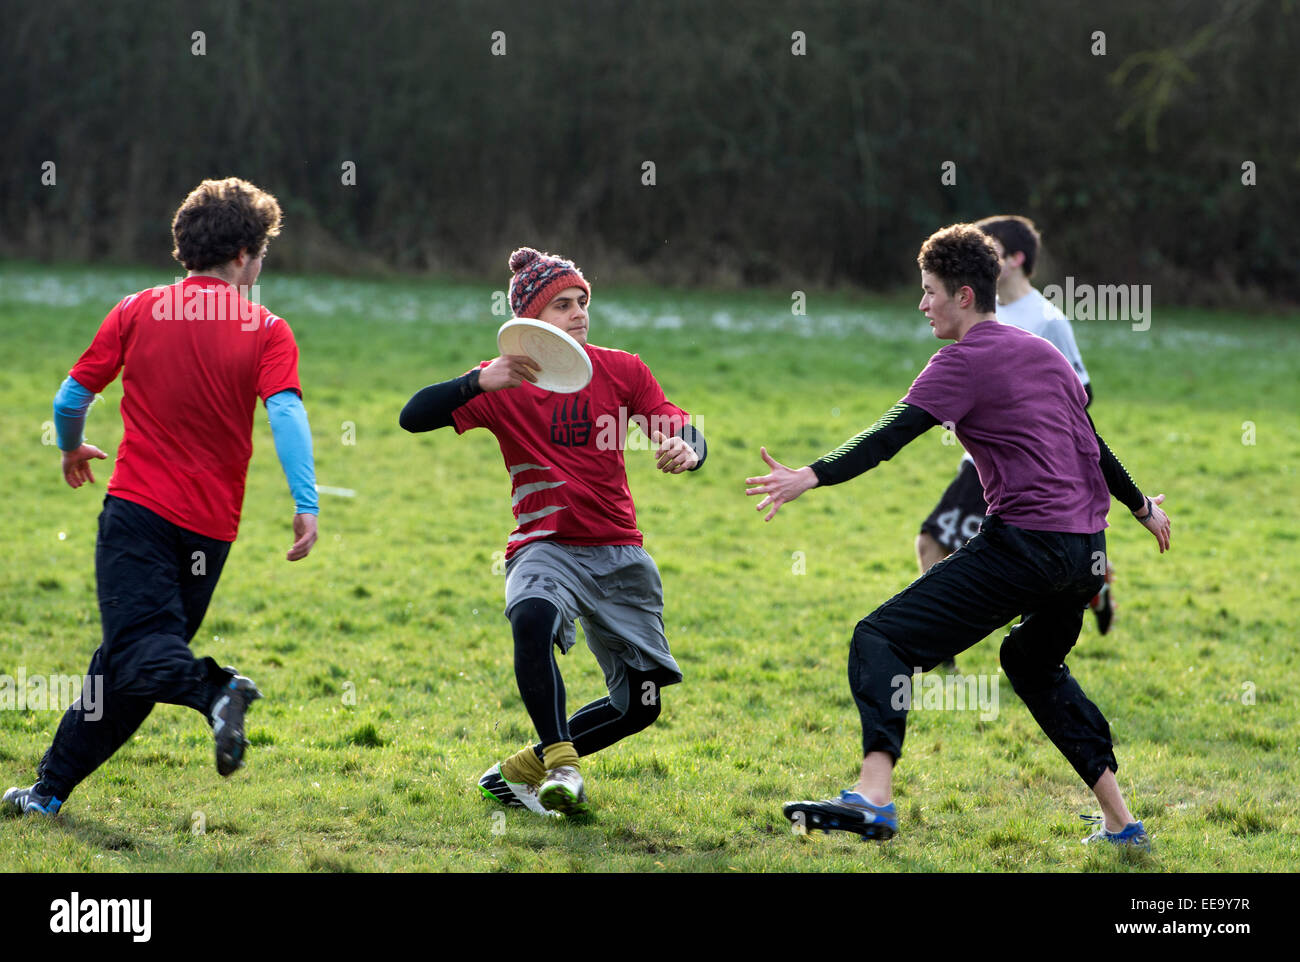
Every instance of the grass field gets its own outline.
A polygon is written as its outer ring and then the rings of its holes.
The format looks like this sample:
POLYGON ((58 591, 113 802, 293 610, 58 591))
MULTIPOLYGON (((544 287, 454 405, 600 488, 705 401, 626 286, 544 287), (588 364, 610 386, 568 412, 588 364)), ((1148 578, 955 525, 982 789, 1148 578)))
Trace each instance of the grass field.
MULTIPOLYGON (((396 418, 411 392, 495 354, 490 285, 290 279, 267 271, 261 300, 289 320, 297 337, 320 484, 355 489, 355 498, 322 497, 321 538, 308 561, 287 564, 292 507, 260 406, 241 531, 194 649, 253 676, 267 696, 252 711, 248 767, 226 782, 214 772, 209 728, 190 710, 160 705, 129 744, 79 788, 59 818, 0 821, 0 866, 15 871, 1167 871, 1292 871, 1300 862, 1300 741, 1295 724, 1300 675, 1300 567, 1296 496, 1300 481, 1300 319, 1154 309, 1150 331, 1134 333, 1126 322, 1081 321, 1075 331, 1097 393, 1096 424, 1144 490, 1167 493, 1175 540, 1169 555, 1116 504, 1109 539, 1120 609, 1114 631, 1100 638, 1090 616, 1069 664, 1110 721, 1129 803, 1158 841, 1150 857, 1079 845, 1092 798, 1004 682, 996 719, 971 711, 914 711, 896 781, 903 834, 887 845, 863 845, 853 836, 793 837, 779 811, 783 800, 832 794, 854 780, 861 742, 844 668, 852 625, 914 577, 913 536, 957 466, 958 452, 934 430, 855 483, 806 495, 765 526, 743 494, 745 476, 760 473, 759 444, 790 465, 805 464, 860 430, 900 397, 937 346, 910 293, 895 299, 810 293, 805 317, 792 316, 790 295, 594 288, 591 341, 641 353, 674 401, 698 415, 711 455, 698 475, 658 476, 648 451, 627 452, 640 525, 665 579, 668 634, 687 681, 666 691, 661 722, 587 761, 593 820, 558 824, 488 806, 473 787, 484 768, 530 739, 530 727, 515 689, 499 559, 511 523, 508 479, 489 433, 407 435, 396 418)), ((99 638, 92 551, 106 468, 96 489, 68 490, 44 433, 53 393, 116 299, 171 274, 0 266, 0 384, 6 525, 0 572, 0 675, 81 674, 99 638)), ((0 710, 0 781, 26 785, 59 720, 58 711, 0 710)), ((572 709, 604 692, 594 660, 581 645, 562 661, 572 709)), ((89 412, 87 437, 111 453, 120 437, 120 381, 89 412)), ((965 672, 995 676, 999 634, 960 657, 965 672)))

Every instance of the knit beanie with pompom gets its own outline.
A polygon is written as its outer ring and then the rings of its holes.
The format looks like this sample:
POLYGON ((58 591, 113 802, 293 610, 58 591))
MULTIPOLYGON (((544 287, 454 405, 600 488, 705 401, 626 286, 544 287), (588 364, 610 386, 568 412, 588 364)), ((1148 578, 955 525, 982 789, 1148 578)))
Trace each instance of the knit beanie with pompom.
POLYGON ((572 262, 556 256, 525 247, 514 251, 509 258, 509 267, 514 274, 509 285, 509 298, 514 317, 535 319, 557 294, 570 287, 580 287, 591 297, 590 286, 580 271, 572 262))

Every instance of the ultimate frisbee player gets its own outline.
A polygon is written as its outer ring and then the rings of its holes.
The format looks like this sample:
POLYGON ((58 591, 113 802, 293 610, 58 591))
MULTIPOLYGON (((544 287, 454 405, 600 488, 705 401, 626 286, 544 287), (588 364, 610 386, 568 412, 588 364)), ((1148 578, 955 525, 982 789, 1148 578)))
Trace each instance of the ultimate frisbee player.
POLYGON ((873 426, 811 465, 791 470, 761 451, 772 472, 748 480, 747 494, 764 496, 757 509, 768 508, 767 520, 810 488, 844 482, 870 469, 933 426, 949 422, 978 467, 990 513, 980 533, 857 624, 851 643, 848 675, 864 733, 860 781, 837 799, 787 803, 785 816, 807 828, 848 830, 882 840, 893 836, 899 824, 892 800, 892 771, 902 751, 907 707, 893 697, 917 666, 928 671, 1021 615, 1001 645, 1001 666, 1017 695, 1096 797, 1103 813, 1093 839, 1140 846, 1150 844, 1144 827, 1127 809, 1114 776, 1118 767, 1106 720, 1063 663, 1078 637, 1085 605, 1104 581, 1106 514, 1114 494, 1155 537, 1162 553, 1170 546, 1170 521, 1159 506, 1164 497, 1145 498, 1096 433, 1085 410, 1087 397, 1074 370, 1054 346, 1017 328, 996 322, 994 293, 1001 265, 991 240, 974 225, 958 224, 938 231, 925 242, 918 257, 924 294, 920 304, 939 338, 955 342, 937 351, 904 398, 873 426))
MULTIPOLYGON (((1041 245, 1041 236, 1032 221, 1020 215, 1000 215, 982 219, 974 224, 991 237, 1001 264, 997 285, 997 320, 1039 336, 1054 344, 1075 370, 1091 404, 1093 393, 1090 378, 1079 351, 1069 319, 1031 284, 1041 245)), ((973 459, 967 452, 960 462, 958 474, 924 522, 916 539, 916 552, 921 573, 975 535, 988 511, 973 459)), ((1110 585, 1114 575, 1108 559, 1105 585, 1088 604, 1096 617, 1100 634, 1106 634, 1114 619, 1114 604, 1110 585)), ((946 662, 943 667, 955 671, 955 662, 946 662)))
POLYGON ((204 180, 184 201, 173 218, 174 254, 189 274, 175 284, 136 292, 115 305, 55 396, 54 409, 64 478, 73 489, 94 481, 91 462, 108 456, 83 438, 86 413, 95 396, 122 372, 124 433, 100 516, 94 563, 103 640, 92 657, 82 697, 65 712, 33 786, 4 793, 5 806, 18 813, 57 814, 75 787, 126 742, 159 702, 187 706, 203 714, 213 729, 217 770, 226 777, 243 765, 245 711, 260 694, 250 680, 208 658, 195 658, 188 646, 204 617, 239 526, 257 398, 263 399, 295 504, 290 562, 306 557, 317 537, 317 508, 311 438, 300 396, 297 344, 286 322, 248 299, 261 270, 268 240, 279 234, 281 211, 275 198, 243 180, 204 180))
POLYGON ((540 368, 536 360, 521 354, 499 356, 456 378, 416 392, 401 413, 400 426, 413 433, 453 426, 457 433, 484 427, 496 436, 512 483, 512 507, 517 525, 506 541, 506 615, 512 626, 516 680, 523 703, 538 734, 538 742, 493 765, 478 781, 481 794, 506 806, 542 813, 580 814, 588 810, 579 760, 649 726, 661 713, 659 690, 683 678, 664 637, 662 584, 655 563, 644 549, 627 481, 623 452, 628 424, 635 421, 653 443, 658 469, 675 474, 698 469, 706 457, 706 444, 684 410, 670 403, 647 366, 636 355, 588 344, 590 285, 572 262, 525 247, 511 254, 509 301, 516 317, 541 321, 568 334, 591 362, 591 382, 571 394, 537 388, 540 368), (566 717, 566 693, 553 648, 567 652, 575 642, 574 620, 581 620, 587 642, 603 670, 608 694, 566 717))

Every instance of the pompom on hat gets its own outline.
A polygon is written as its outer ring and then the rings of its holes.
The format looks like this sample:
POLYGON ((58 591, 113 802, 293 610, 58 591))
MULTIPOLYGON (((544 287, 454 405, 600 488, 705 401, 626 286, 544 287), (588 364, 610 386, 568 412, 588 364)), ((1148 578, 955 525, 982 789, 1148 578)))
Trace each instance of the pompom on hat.
POLYGON ((530 248, 524 247, 513 252, 509 259, 509 267, 514 274, 509 285, 509 300, 514 317, 535 319, 557 294, 570 287, 580 287, 591 297, 590 286, 580 271, 571 261, 530 248))

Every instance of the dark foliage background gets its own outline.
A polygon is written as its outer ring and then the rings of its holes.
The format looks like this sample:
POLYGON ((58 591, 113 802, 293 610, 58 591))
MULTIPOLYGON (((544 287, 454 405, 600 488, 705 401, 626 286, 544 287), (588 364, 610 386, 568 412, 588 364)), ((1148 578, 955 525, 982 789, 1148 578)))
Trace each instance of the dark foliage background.
POLYGON ((286 233, 271 249, 277 268, 345 272, 432 271, 504 276, 507 253, 524 243, 568 253, 599 276, 685 283, 897 286, 911 283, 916 248, 939 225, 998 212, 1028 212, 1043 228, 1050 258, 1043 271, 1104 283, 1151 283, 1165 302, 1299 301, 1300 133, 1296 55, 1300 14, 1290 0, 1098 0, 1088 3, 881 0, 835 3, 745 3, 227 2, 87 5, 69 0, 4 4, 0 34, 0 91, 6 140, 0 174, 0 252, 11 257, 168 263, 170 216, 185 193, 204 177, 238 174, 277 194, 286 212, 286 233), (944 161, 956 163, 956 185, 940 183, 944 161), (492 55, 493 31, 505 32, 506 55, 492 55), (56 163, 56 186, 40 182, 45 161, 56 163), (1241 183, 1246 161, 1256 164, 1257 187, 1241 183), (1094 31, 1105 31, 1106 55, 1093 55, 1094 31), (346 161, 356 163, 356 186, 341 183, 346 161), (806 55, 792 54, 795 30, 806 35, 806 55), (656 185, 641 183, 645 161, 655 163, 656 185), (206 56, 191 53, 198 30, 205 34, 206 56))

